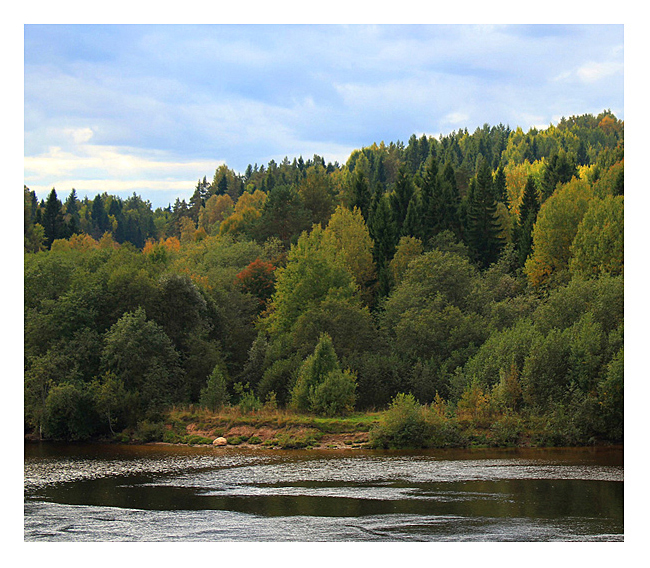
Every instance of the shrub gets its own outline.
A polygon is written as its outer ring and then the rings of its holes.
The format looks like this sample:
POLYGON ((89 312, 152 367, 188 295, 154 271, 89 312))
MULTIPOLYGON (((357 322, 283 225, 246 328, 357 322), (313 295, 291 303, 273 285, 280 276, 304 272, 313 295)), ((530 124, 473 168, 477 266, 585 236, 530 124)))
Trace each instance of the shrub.
POLYGON ((355 401, 356 379, 355 375, 348 370, 343 371, 335 370, 328 373, 323 381, 311 391, 309 398, 310 404, 310 409, 318 414, 329 416, 343 415, 353 410, 355 401))
POLYGON ((388 409, 381 418, 378 425, 371 430, 371 438, 374 446, 393 449, 402 448, 420 448, 429 446, 432 430, 431 425, 427 418, 425 408, 419 404, 412 394, 399 393, 395 396, 388 409))
POLYGON ((251 390, 249 383, 244 384, 242 383, 237 383, 233 386, 235 391, 239 397, 238 407, 240 411, 245 414, 255 411, 259 411, 262 406, 260 400, 251 390))
POLYGON ((98 422, 94 409, 93 399, 88 390, 70 383, 63 383, 51 388, 46 399, 43 426, 43 433, 48 438, 63 440, 85 440, 91 437, 95 430, 95 426, 98 422))
POLYGON ((145 419, 139 422, 133 436, 133 439, 138 442, 144 443, 158 441, 163 441, 165 434, 167 431, 163 423, 150 421, 145 419))
POLYGON ((213 412, 215 412, 228 402, 228 396, 226 388, 226 378, 218 365, 214 367, 205 387, 201 390, 200 399, 200 404, 213 412))
POLYGON ((518 416, 506 415, 494 422, 491 428, 492 435, 491 440, 492 445, 497 446, 504 446, 509 447, 517 445, 523 430, 523 425, 522 421, 518 416))

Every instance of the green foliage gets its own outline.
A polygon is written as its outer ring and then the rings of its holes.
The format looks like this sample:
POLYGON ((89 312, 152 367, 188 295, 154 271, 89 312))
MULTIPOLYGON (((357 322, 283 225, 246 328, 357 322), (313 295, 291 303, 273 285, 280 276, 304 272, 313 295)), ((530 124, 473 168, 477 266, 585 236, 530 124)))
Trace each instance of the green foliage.
POLYGON ((46 438, 75 439, 111 435, 125 441, 136 426, 136 439, 187 441, 179 429, 160 431, 160 413, 174 404, 199 403, 215 408, 226 398, 225 377, 234 377, 239 415, 256 411, 266 399, 262 417, 290 403, 298 391, 305 411, 334 415, 356 407, 384 409, 398 392, 411 392, 421 402, 435 404, 423 413, 429 429, 424 445, 442 446, 469 443, 507 445, 519 443, 521 432, 537 429, 537 443, 584 443, 623 439, 623 277, 624 169, 623 122, 607 112, 570 118, 543 130, 483 126, 471 134, 466 128, 442 137, 412 136, 407 143, 375 144, 353 152, 345 165, 326 163, 322 156, 251 167, 242 176, 222 164, 211 181, 200 179, 189 203, 179 199, 171 208, 155 210, 137 195, 124 199, 106 194, 80 199, 73 190, 62 205, 53 189, 43 202, 24 186, 25 423, 46 438), (336 363, 327 373, 310 367, 322 334, 328 334, 336 363), (490 412, 480 416, 481 400, 490 412))
POLYGON ((48 438, 59 440, 88 440, 96 431, 97 420, 94 411, 94 407, 91 395, 87 389, 71 383, 62 383, 51 388, 45 401, 43 428, 43 434, 48 438))
POLYGON ((356 377, 352 372, 347 370, 333 370, 326 374, 322 382, 316 385, 309 395, 309 405, 311 410, 318 414, 328 416, 338 416, 347 414, 353 410, 356 398, 355 392, 356 388, 356 377))
POLYGON ((378 425, 370 433, 373 446, 392 449, 409 448, 423 448, 428 446, 433 433, 432 425, 427 418, 426 409, 420 405, 412 394, 398 393, 392 401, 388 409, 382 416, 378 425))
POLYGON ((229 396, 227 390, 227 383, 226 378, 220 366, 216 365, 208 378, 206 386, 201 391, 200 400, 200 404, 205 407, 214 412, 218 410, 223 406, 229 402, 229 396))
POLYGON ((268 330, 272 335, 290 330, 302 313, 317 306, 326 299, 336 299, 358 304, 357 289, 353 277, 343 263, 341 256, 336 254, 336 250, 324 236, 323 230, 319 226, 315 226, 310 233, 303 233, 294 247, 290 250, 286 267, 278 269, 276 289, 272 299, 267 320, 268 330))
POLYGON ((623 274, 624 260, 624 215, 623 196, 612 197, 608 196, 603 199, 593 199, 577 229, 576 235, 571 246, 571 258, 569 262, 569 267, 573 276, 592 277, 604 274, 616 275, 623 274))
POLYGON ((332 343, 331 337, 327 334, 322 334, 313 352, 302 364, 299 371, 295 387, 292 392, 292 406, 298 410, 303 411, 308 411, 312 410, 312 400, 316 389, 325 379, 331 372, 340 372, 340 365, 332 343))
POLYGON ((258 411, 261 409, 262 405, 259 399, 250 388, 248 383, 244 384, 240 382, 234 384, 233 389, 238 400, 238 407, 241 412, 245 414, 258 411))

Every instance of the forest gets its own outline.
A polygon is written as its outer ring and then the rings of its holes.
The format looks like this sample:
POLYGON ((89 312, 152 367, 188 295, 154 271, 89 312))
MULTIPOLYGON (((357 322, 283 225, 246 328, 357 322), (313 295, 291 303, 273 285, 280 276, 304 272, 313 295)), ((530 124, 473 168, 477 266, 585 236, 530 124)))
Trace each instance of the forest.
POLYGON ((466 128, 443 136, 412 136, 407 142, 376 143, 354 151, 344 165, 328 163, 320 156, 249 165, 242 175, 221 164, 211 180, 199 178, 191 198, 157 210, 136 194, 126 199, 104 193, 80 200, 73 188, 65 198, 53 188, 44 201, 24 186, 24 384, 25 432, 50 440, 109 439, 143 425, 163 422, 169 409, 193 406, 215 411, 233 404, 253 413, 264 407, 317 416, 337 416, 374 411, 391 413, 376 438, 383 447, 400 446, 390 420, 401 413, 400 434, 416 440, 419 434, 404 427, 409 412, 442 420, 437 446, 459 444, 457 424, 488 429, 509 441, 508 432, 536 431, 539 444, 621 443, 623 439, 623 265, 624 123, 609 111, 565 118, 545 129, 485 125, 471 133, 466 128))

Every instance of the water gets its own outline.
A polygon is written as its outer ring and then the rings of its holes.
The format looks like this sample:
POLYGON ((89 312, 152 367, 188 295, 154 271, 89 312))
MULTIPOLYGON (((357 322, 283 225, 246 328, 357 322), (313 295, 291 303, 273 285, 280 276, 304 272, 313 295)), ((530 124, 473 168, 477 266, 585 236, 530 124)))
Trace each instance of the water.
POLYGON ((237 448, 196 448, 161 446, 64 445, 30 444, 25 446, 24 540, 29 541, 495 541, 623 541, 623 449, 489 450, 447 450, 408 452, 242 450, 237 448))

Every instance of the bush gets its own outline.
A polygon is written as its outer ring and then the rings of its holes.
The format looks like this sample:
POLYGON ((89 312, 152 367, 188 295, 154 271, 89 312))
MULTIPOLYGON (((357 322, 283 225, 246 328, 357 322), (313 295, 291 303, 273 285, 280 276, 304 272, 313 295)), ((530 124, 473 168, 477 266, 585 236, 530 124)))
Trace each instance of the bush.
POLYGON ((404 448, 419 448, 428 447, 431 441, 432 433, 432 425, 427 418, 425 407, 419 404, 412 394, 399 393, 395 396, 388 409, 381 418, 378 425, 371 430, 371 438, 374 446, 393 449, 404 448))
POLYGON ((144 443, 158 441, 163 441, 167 431, 163 423, 156 422, 152 422, 148 420, 142 420, 137 425, 136 431, 134 432, 133 437, 134 441, 144 443))
POLYGON ((322 383, 316 386, 310 393, 309 399, 310 403, 310 409, 318 414, 332 417, 333 416, 342 415, 352 411, 355 403, 356 378, 354 374, 348 370, 343 371, 335 370, 328 373, 322 383))
POLYGON ((491 444, 499 447, 504 446, 509 447, 516 446, 520 438, 523 431, 523 425, 522 420, 518 417, 510 415, 505 415, 494 422, 491 428, 492 435, 491 440, 491 444))
POLYGON ((43 433, 47 438, 76 441, 85 440, 91 437, 96 430, 96 426, 99 421, 94 409, 94 402, 92 396, 87 389, 68 383, 63 383, 51 388, 46 399, 43 426, 43 433))
POLYGON ((262 405, 259 399, 252 391, 249 384, 236 383, 234 386, 235 391, 239 397, 238 407, 241 412, 246 414, 251 412, 261 410, 262 405))
POLYGON ((214 367, 205 387, 201 390, 200 399, 200 404, 214 413, 224 405, 228 403, 228 394, 226 388, 226 378, 218 365, 214 367))

